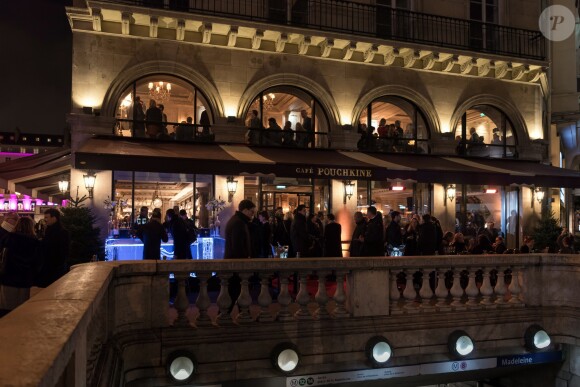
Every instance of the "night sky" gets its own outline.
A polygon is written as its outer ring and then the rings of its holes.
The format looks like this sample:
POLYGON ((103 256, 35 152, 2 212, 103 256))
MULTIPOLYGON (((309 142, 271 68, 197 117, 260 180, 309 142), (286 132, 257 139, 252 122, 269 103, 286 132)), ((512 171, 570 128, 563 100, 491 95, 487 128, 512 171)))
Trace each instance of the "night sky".
POLYGON ((0 13, 0 80, 2 101, 0 105, 0 132, 12 132, 17 125, 23 133, 41 133, 62 134, 66 124, 66 114, 70 112, 71 101, 72 35, 64 7, 72 2, 64 0, 18 0, 16 1, 2 1, 2 9, 0 13))

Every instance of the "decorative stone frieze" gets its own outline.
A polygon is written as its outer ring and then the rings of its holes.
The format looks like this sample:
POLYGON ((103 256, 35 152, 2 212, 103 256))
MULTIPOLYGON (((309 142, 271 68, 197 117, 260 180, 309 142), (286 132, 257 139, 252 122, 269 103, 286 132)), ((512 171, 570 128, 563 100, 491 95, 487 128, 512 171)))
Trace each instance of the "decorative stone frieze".
POLYGON ((229 31, 228 34, 228 44, 227 42, 228 47, 235 47, 238 35, 238 27, 236 26, 231 26, 229 31))
POLYGON ((276 52, 283 52, 286 44, 288 41, 288 35, 285 33, 281 33, 279 37, 276 42, 276 48, 275 46, 276 52))
POLYGON ((369 63, 372 62, 378 50, 378 46, 373 44, 364 52, 364 61, 365 63, 369 63))
POLYGON ((321 57, 325 58, 329 57, 330 54, 334 45, 334 39, 324 39, 320 44, 320 53, 321 57))
POLYGON ((303 55, 307 54, 309 48, 311 44, 311 37, 307 35, 304 35, 302 39, 300 41, 298 47, 298 51, 299 55, 303 55))
POLYGON ((459 63, 458 55, 451 55, 440 63, 442 64, 441 70, 444 72, 451 72, 454 66, 454 65, 459 63))
POLYGON ((132 16, 133 15, 129 12, 123 12, 122 15, 121 23, 122 29, 122 34, 125 35, 129 35, 130 33, 130 28, 132 16))
POLYGON ((524 65, 520 66, 517 66, 519 67, 513 69, 512 74, 512 79, 516 81, 520 81, 520 80, 524 79, 524 77, 529 71, 530 70, 528 65, 524 65))
POLYGON ((181 41, 185 40, 184 39, 185 33, 185 20, 181 19, 179 20, 178 20, 176 28, 176 40, 181 41))
POLYGON ((211 23, 204 23, 200 28, 200 32, 202 35, 202 43, 207 44, 211 42, 212 31, 213 27, 211 23))
POLYGON ((433 52, 426 55, 422 58, 422 69, 427 70, 432 70, 436 62, 438 62, 440 58, 439 53, 438 53, 433 52))
POLYGON ((353 54, 357 47, 357 46, 356 42, 352 41, 350 41, 346 46, 344 49, 343 60, 347 61, 351 59, 353 54))
POLYGON ((101 32, 102 30, 102 24, 103 16, 100 8, 93 8, 91 14, 92 12, 92 16, 93 30, 97 32, 101 32))
POLYGON ((155 16, 150 16, 150 29, 149 36, 152 38, 157 38, 158 34, 158 18, 155 16))
POLYGON ((264 36, 264 31, 262 30, 256 29, 256 30, 253 36, 252 37, 252 49, 256 50, 260 49, 261 43, 264 36))

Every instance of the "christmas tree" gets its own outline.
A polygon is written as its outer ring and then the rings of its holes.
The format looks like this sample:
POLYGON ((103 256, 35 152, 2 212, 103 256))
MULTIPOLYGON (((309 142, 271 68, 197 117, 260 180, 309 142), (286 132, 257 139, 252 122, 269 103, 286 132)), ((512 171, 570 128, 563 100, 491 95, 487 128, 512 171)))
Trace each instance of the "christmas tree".
POLYGON ((554 213, 548 208, 543 208, 540 220, 534 230, 533 236, 534 240, 534 249, 538 251, 544 251, 547 246, 549 252, 556 252, 558 249, 556 241, 562 230, 554 216, 554 213))

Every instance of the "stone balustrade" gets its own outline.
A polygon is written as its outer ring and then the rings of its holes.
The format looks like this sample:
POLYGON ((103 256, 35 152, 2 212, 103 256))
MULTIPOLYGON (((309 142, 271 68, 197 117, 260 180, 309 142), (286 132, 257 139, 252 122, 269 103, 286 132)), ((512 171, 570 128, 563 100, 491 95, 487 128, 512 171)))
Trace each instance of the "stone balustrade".
MULTIPOLYGON (((357 334, 364 336, 366 327, 374 332, 378 329, 399 330, 399 339, 411 337, 400 324, 413 318, 417 329, 426 330, 436 321, 435 331, 449 329, 445 325, 468 326, 493 310, 486 324, 510 323, 510 327, 484 339, 513 342, 513 334, 531 321, 540 321, 558 342, 573 344, 579 340, 577 327, 580 304, 577 295, 580 289, 580 255, 503 255, 321 259, 267 259, 199 261, 128 261, 95 263, 76 266, 64 277, 0 320, 0 337, 4 338, 0 356, 0 385, 28 386, 79 385, 93 384, 96 378, 110 381, 119 376, 104 375, 97 365, 112 367, 119 350, 107 344, 113 339, 162 330, 167 337, 181 337, 188 332, 203 331, 207 340, 228 342, 228 334, 238 339, 242 328, 249 335, 266 335, 271 342, 279 334, 300 335, 301 327, 312 326, 323 336, 326 327, 335 333, 356 329, 357 334), (234 273, 240 276, 241 290, 234 313, 230 313, 229 279, 234 273)), ((411 356, 416 347, 394 341, 398 351, 411 356)), ((437 334, 433 334, 431 346, 433 351, 445 350, 437 334)), ((160 350, 151 347, 152 354, 160 350)))

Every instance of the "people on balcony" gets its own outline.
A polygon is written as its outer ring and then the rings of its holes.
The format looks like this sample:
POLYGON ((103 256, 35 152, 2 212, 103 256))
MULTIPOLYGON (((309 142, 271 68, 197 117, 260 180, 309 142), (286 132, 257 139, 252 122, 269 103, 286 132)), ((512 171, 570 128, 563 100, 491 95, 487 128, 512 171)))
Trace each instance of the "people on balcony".
POLYGON ((283 131, 282 136, 282 146, 289 147, 297 147, 298 145, 294 138, 295 134, 293 130, 292 129, 292 122, 290 121, 286 121, 283 131))
POLYGON ((132 137, 145 137, 145 115, 144 110, 140 96, 136 96, 134 101, 128 112, 128 116, 132 121, 130 125, 132 137))
POLYGON ((251 145, 258 145, 260 139, 262 126, 262 122, 258 115, 259 114, 257 110, 252 110, 250 119, 247 123, 248 129, 246 136, 247 142, 251 145))
POLYGON ((150 99, 149 103, 149 107, 146 112, 145 116, 146 124, 146 134, 148 138, 157 139, 162 132, 162 125, 163 117, 162 112, 157 105, 155 99, 150 99))
POLYGON ((200 114, 200 121, 201 131, 196 136, 199 141, 206 142, 211 142, 215 141, 215 135, 211 129, 211 125, 209 117, 206 109, 200 114))
POLYGON ((181 124, 176 127, 175 132, 175 139, 178 141, 192 141, 194 138, 194 132, 195 128, 193 124, 193 117, 187 117, 186 121, 182 121, 181 124))

